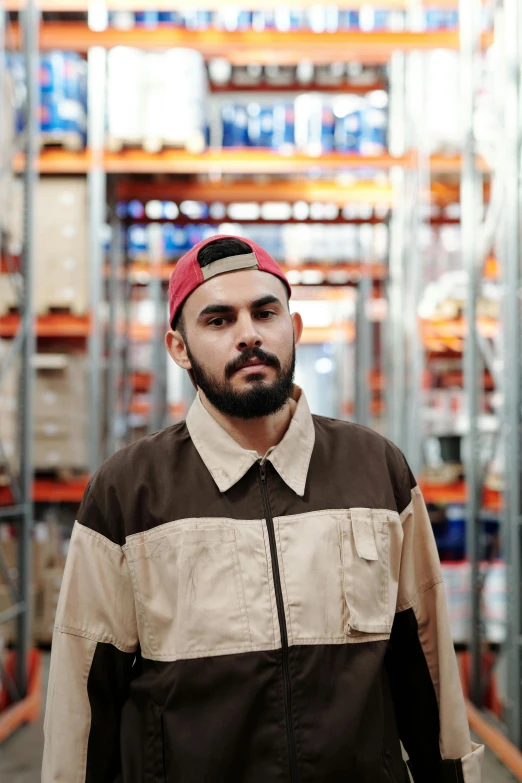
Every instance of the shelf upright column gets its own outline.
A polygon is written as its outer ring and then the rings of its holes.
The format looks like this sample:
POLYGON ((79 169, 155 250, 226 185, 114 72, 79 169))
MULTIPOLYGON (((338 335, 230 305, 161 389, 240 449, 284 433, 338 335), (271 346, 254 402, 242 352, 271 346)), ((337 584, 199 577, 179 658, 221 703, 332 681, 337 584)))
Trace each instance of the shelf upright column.
POLYGON ((521 441, 521 374, 522 322, 521 305, 522 283, 522 256, 521 239, 522 200, 520 176, 522 161, 522 97, 521 93, 522 35, 522 10, 518 0, 504 0, 504 56, 505 64, 504 159, 503 235, 500 242, 501 264, 504 292, 502 311, 503 317, 504 362, 503 367, 504 380, 503 431, 505 442, 505 471, 506 475, 503 547, 507 566, 508 615, 507 658, 508 689, 507 720, 509 737, 517 747, 522 748, 522 538, 521 493, 522 446, 521 441))
POLYGON ((356 349, 355 353, 356 367, 355 406, 355 420, 357 424, 368 427, 370 423, 370 378, 372 366, 373 346, 373 326, 369 319, 368 308, 372 292, 372 281, 370 275, 364 274, 359 283, 357 291, 356 308, 356 349))
MULTIPOLYGON (((423 200, 429 198, 430 184, 429 154, 426 103, 427 99, 426 82, 426 64, 427 52, 413 51, 407 55, 406 72, 406 121, 409 132, 409 149, 414 155, 414 166, 406 172, 407 187, 406 196, 407 221, 405 259, 406 263, 404 285, 405 308, 403 313, 406 343, 406 375, 407 403, 405 415, 405 450, 413 475, 418 475, 422 467, 422 450, 423 434, 421 409, 422 403, 422 382, 424 366, 424 352, 422 338, 419 326, 418 309, 423 287, 423 233, 427 214, 423 200)), ((408 27, 413 32, 424 32, 424 9, 421 0, 410 0, 408 6, 408 27)))
POLYGON ((121 429, 121 416, 119 402, 120 398, 119 392, 121 369, 121 309, 120 305, 123 269, 122 264, 122 223, 117 214, 115 200, 112 196, 110 200, 111 226, 111 241, 109 262, 110 266, 108 285, 108 319, 106 344, 108 361, 107 370, 107 394, 105 410, 105 429, 106 439, 104 452, 106 460, 117 450, 118 434, 121 429))
POLYGON ((106 50, 101 47, 91 47, 88 53, 88 142, 92 157, 88 178, 89 204, 89 256, 91 327, 89 339, 89 412, 88 421, 89 469, 92 474, 99 466, 101 458, 101 433, 103 398, 102 392, 103 352, 103 326, 101 309, 104 265, 102 238, 106 207, 106 178, 104 168, 104 157, 106 74, 106 50))
POLYGON ((470 562, 471 596, 471 637, 470 642, 471 664, 470 698, 478 708, 482 706, 481 669, 480 665, 481 649, 481 586, 479 562, 480 556, 480 521, 481 495, 478 418, 479 410, 479 355, 477 333, 477 306, 478 288, 481 271, 480 264, 479 229, 481 222, 480 205, 482 200, 480 191, 481 180, 477 170, 474 124, 480 45, 481 0, 460 0, 459 7, 460 29, 462 133, 461 214, 462 253, 463 265, 467 273, 468 287, 465 310, 467 330, 464 353, 464 379, 467 396, 469 424, 466 452, 464 458, 467 487, 466 536, 468 558, 470 562))
MULTIPOLYGON (((399 447, 404 449, 405 383, 405 370, 406 358, 403 326, 404 310, 404 267, 406 222, 405 218, 406 180, 404 166, 396 165, 391 168, 390 175, 392 190, 392 209, 390 227, 389 274, 387 286, 388 311, 388 328, 386 332, 385 353, 386 401, 386 427, 387 437, 399 447)), ((397 51, 392 56, 389 68, 390 117, 389 132, 389 148, 391 156, 399 158, 405 155, 406 147, 406 105, 405 101, 406 59, 404 52, 397 51)))
POLYGON ((30 628, 31 538, 33 523, 33 452, 32 447, 33 425, 33 357, 36 345, 33 305, 34 231, 34 210, 38 124, 38 72, 39 64, 38 41, 38 18, 34 0, 28 0, 23 13, 24 51, 27 84, 25 166, 24 175, 24 207, 22 268, 23 274, 23 298, 21 306, 23 342, 21 359, 20 394, 20 482, 21 496, 24 509, 20 522, 18 541, 19 593, 21 602, 26 608, 17 616, 17 634, 18 650, 16 670, 17 690, 22 697, 27 696, 28 680, 28 656, 30 644, 30 628))

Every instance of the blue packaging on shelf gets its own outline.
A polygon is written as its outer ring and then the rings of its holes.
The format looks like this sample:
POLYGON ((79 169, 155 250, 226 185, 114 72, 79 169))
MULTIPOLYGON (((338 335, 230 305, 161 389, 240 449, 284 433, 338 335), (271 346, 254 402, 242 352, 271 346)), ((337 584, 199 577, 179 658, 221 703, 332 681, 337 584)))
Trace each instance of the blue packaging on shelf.
POLYGON ((330 106, 323 106, 322 111, 321 134, 321 147, 324 152, 330 152, 334 150, 335 146, 335 116, 333 110, 330 106))
POLYGON ((158 18, 159 24, 172 26, 174 27, 178 27, 182 26, 183 22, 183 17, 180 11, 159 11, 158 18))
POLYGON ((359 30, 359 12, 352 10, 339 10, 339 16, 338 25, 340 30, 359 30))
POLYGON ((144 27, 152 29, 157 27, 159 22, 159 11, 150 10, 149 11, 137 12, 135 14, 135 21, 137 26, 144 27))
POLYGON ((146 260, 148 253, 147 228, 145 225, 140 224, 130 225, 128 231, 128 255, 131 260, 139 262, 146 260))
POLYGON ((260 114, 260 125, 259 146, 269 148, 273 147, 274 137, 274 110, 273 106, 262 106, 260 114))
POLYGON ((234 145, 235 121, 235 112, 234 105, 230 103, 224 103, 221 108, 222 138, 221 143, 223 147, 231 147, 234 145))
POLYGON ((289 146, 295 145, 295 114, 293 104, 287 104, 279 103, 274 106, 273 113, 273 148, 280 149, 289 146))
POLYGON ((363 100, 357 96, 350 96, 336 103, 335 110, 336 117, 335 128, 335 146, 338 151, 354 154, 360 152, 360 147, 362 134, 363 100))
POLYGON ((211 11, 207 11, 185 10, 183 13, 183 24, 186 29, 193 30, 207 30, 213 25, 213 15, 211 11))
POLYGON ((248 121, 247 110, 244 105, 236 104, 234 112, 234 146, 240 146, 238 147, 248 146, 249 139, 248 138, 248 121))
POLYGON ((388 98, 384 91, 376 91, 367 96, 367 104, 363 116, 361 143, 361 148, 360 150, 363 155, 377 155, 386 153, 387 145, 388 112, 387 108, 388 98))

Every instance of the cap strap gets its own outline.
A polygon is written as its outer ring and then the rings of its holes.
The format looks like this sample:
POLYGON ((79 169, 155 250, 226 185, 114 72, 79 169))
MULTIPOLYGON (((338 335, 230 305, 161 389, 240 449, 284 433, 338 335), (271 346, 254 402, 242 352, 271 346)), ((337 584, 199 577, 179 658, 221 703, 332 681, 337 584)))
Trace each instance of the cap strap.
POLYGON ((247 254, 242 254, 216 260, 205 266, 201 270, 205 281, 217 275, 238 270, 245 269, 258 268, 258 261, 254 252, 247 254))

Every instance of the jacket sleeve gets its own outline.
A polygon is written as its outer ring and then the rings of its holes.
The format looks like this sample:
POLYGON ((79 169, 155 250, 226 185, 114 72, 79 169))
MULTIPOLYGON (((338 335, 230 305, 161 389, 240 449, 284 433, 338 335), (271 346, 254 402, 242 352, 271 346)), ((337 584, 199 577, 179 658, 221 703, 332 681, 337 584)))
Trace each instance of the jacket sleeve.
POLYGON ((112 783, 118 778, 120 770, 119 734, 121 709, 125 701, 138 642, 132 585, 121 546, 111 538, 106 520, 95 499, 90 485, 85 494, 73 531, 58 604, 52 646, 50 674, 44 728, 45 741, 41 783, 73 782, 80 783, 112 783))
POLYGON ((404 510, 401 515, 403 539, 396 612, 387 657, 387 666, 401 740, 408 754, 411 773, 416 783, 480 783, 483 748, 471 742, 465 707, 454 649, 449 628, 444 587, 439 558, 429 517, 422 494, 406 464, 401 492, 404 510))

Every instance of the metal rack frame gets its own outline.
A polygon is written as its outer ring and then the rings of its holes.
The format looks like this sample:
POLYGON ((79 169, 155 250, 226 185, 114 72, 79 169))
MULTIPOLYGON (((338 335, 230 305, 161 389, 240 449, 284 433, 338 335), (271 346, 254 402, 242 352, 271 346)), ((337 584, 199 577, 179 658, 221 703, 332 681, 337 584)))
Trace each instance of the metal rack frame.
MULTIPOLYGON (((12 504, 0 507, 0 519, 8 518, 17 521, 18 531, 18 581, 11 579, 0 548, 0 574, 12 593, 13 605, 0 614, 0 624, 16 618, 17 638, 16 676, 14 683, 4 670, 0 670, 0 674, 13 701, 24 699, 28 693, 28 657, 30 646, 30 613, 31 534, 33 525, 32 398, 34 386, 32 382, 32 358, 35 351, 35 338, 33 318, 34 199, 36 172, 38 106, 38 21, 34 1, 29 0, 23 13, 24 42, 27 88, 25 150, 23 246, 21 271, 23 284, 15 287, 19 294, 20 324, 0 372, 0 380, 5 379, 6 374, 18 359, 20 366, 19 408, 19 444, 20 466, 18 475, 12 475, 4 458, 5 468, 10 480, 12 504)), ((2 48, 0 54, 3 61, 5 22, 4 12, 0 11, 2 35, 2 48)))

